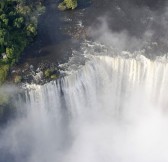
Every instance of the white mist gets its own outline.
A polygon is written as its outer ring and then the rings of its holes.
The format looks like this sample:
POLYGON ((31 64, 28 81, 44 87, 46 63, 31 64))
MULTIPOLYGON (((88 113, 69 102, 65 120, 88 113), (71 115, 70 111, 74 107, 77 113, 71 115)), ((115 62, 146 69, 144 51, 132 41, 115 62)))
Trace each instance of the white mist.
POLYGON ((167 152, 168 148, 168 122, 167 107, 168 67, 167 62, 156 61, 152 61, 139 54, 137 57, 131 58, 103 56, 92 56, 85 66, 75 73, 57 81, 46 84, 42 86, 38 85, 29 85, 29 89, 26 93, 26 99, 25 108, 27 115, 8 125, 1 136, 0 141, 1 158, 6 159, 8 155, 12 157, 6 161, 29 162, 168 162, 168 156, 167 152))

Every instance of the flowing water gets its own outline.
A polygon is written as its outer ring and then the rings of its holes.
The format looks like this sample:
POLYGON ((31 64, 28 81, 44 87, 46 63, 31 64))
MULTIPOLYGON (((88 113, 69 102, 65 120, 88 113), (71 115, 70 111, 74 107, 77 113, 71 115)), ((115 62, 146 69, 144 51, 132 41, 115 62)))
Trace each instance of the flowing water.
POLYGON ((74 55, 67 66, 67 76, 56 81, 53 81, 44 85, 26 85, 24 101, 21 97, 17 103, 21 109, 22 115, 12 122, 8 124, 1 134, 0 143, 0 161, 3 162, 97 162, 168 162, 168 117, 167 110, 168 102, 167 98, 168 78, 168 59, 162 57, 151 60, 142 55, 142 51, 132 54, 123 51, 121 55, 114 55, 102 45, 88 44, 83 49, 83 56, 74 55), (102 50, 97 50, 97 47, 102 50))

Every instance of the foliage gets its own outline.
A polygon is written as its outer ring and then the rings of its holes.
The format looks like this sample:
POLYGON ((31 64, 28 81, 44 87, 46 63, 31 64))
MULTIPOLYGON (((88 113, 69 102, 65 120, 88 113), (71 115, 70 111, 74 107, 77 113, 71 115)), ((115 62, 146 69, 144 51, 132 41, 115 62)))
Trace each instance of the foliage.
POLYGON ((52 73, 53 72, 49 69, 47 69, 47 71, 46 69, 44 73, 45 77, 50 77, 52 73))
POLYGON ((75 9, 77 6, 77 0, 64 0, 65 3, 68 9, 75 9))
POLYGON ((65 0, 59 4, 58 8, 61 10, 71 9, 75 9, 77 6, 77 0, 65 0))
POLYGON ((0 66, 0 85, 4 82, 7 76, 9 69, 9 65, 2 65, 4 66, 0 66))
POLYGON ((14 81, 16 84, 20 83, 22 81, 22 77, 18 75, 16 77, 15 75, 14 81))
POLYGON ((39 15, 43 13, 45 9, 42 5, 41 1, 39 0, 33 0, 33 2, 29 0, 2 0, 4 1, 0 1, 0 68, 1 66, 0 73, 0 83, 4 82, 5 79, 10 66, 18 62, 19 59, 21 54, 26 46, 31 42, 36 35, 37 33, 37 20, 39 15), (2 57, 4 53, 6 57, 2 57), (4 68, 7 64, 8 68, 4 68), (7 71, 3 71, 6 69, 7 71))
POLYGON ((53 74, 53 76, 52 74, 50 78, 53 79, 57 79, 58 78, 56 74, 53 74))

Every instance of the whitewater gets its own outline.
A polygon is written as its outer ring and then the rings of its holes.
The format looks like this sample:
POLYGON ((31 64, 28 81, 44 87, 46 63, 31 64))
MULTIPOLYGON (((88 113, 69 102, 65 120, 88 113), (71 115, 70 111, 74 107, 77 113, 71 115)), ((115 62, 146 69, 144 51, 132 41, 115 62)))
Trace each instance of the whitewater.
POLYGON ((165 58, 152 60, 147 58, 140 51, 137 55, 126 52, 122 55, 105 54, 110 52, 100 45, 99 48, 104 49, 98 54, 93 54, 93 51, 88 51, 88 49, 94 49, 95 45, 88 45, 89 48, 85 49, 83 57, 85 60, 82 66, 79 62, 77 68, 72 63, 76 57, 74 55, 67 70, 67 76, 42 85, 31 84, 25 86, 25 92, 17 103, 22 115, 17 119, 8 125, 6 129, 4 130, 0 140, 0 146, 1 154, 0 161, 33 162, 168 162, 168 117, 167 110, 168 102, 167 98, 168 78, 168 60, 165 58))

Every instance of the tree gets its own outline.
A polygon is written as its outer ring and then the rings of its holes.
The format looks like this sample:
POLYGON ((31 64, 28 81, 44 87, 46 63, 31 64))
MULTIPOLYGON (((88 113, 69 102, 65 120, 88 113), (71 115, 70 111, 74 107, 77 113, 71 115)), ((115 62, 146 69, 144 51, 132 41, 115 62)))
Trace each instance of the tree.
POLYGON ((58 8, 61 10, 71 9, 75 9, 77 6, 77 0, 64 0, 63 2, 59 4, 58 8))
POLYGON ((70 9, 75 9, 77 6, 77 0, 64 0, 65 3, 67 8, 70 9))
POLYGON ((16 18, 13 23, 15 24, 13 25, 17 28, 21 28, 24 22, 24 18, 22 17, 18 17, 20 18, 16 18))
POLYGON ((7 46, 6 51, 7 58, 12 59, 14 55, 14 48, 10 48, 8 47, 7 46))
POLYGON ((3 82, 6 75, 9 68, 4 68, 2 67, 8 65, 6 66, 10 67, 15 64, 19 60, 20 56, 24 49, 33 39, 36 36, 37 32, 37 20, 39 15, 43 13, 44 13, 44 8, 42 5, 41 0, 33 0, 33 2, 29 0, 3 0, 1 1, 0 2, 0 68, 4 70, 0 70, 0 84, 3 82), (4 52, 8 58, 4 59, 3 60, 3 56, 4 52), (5 71, 6 70, 5 74, 3 71, 5 71))

